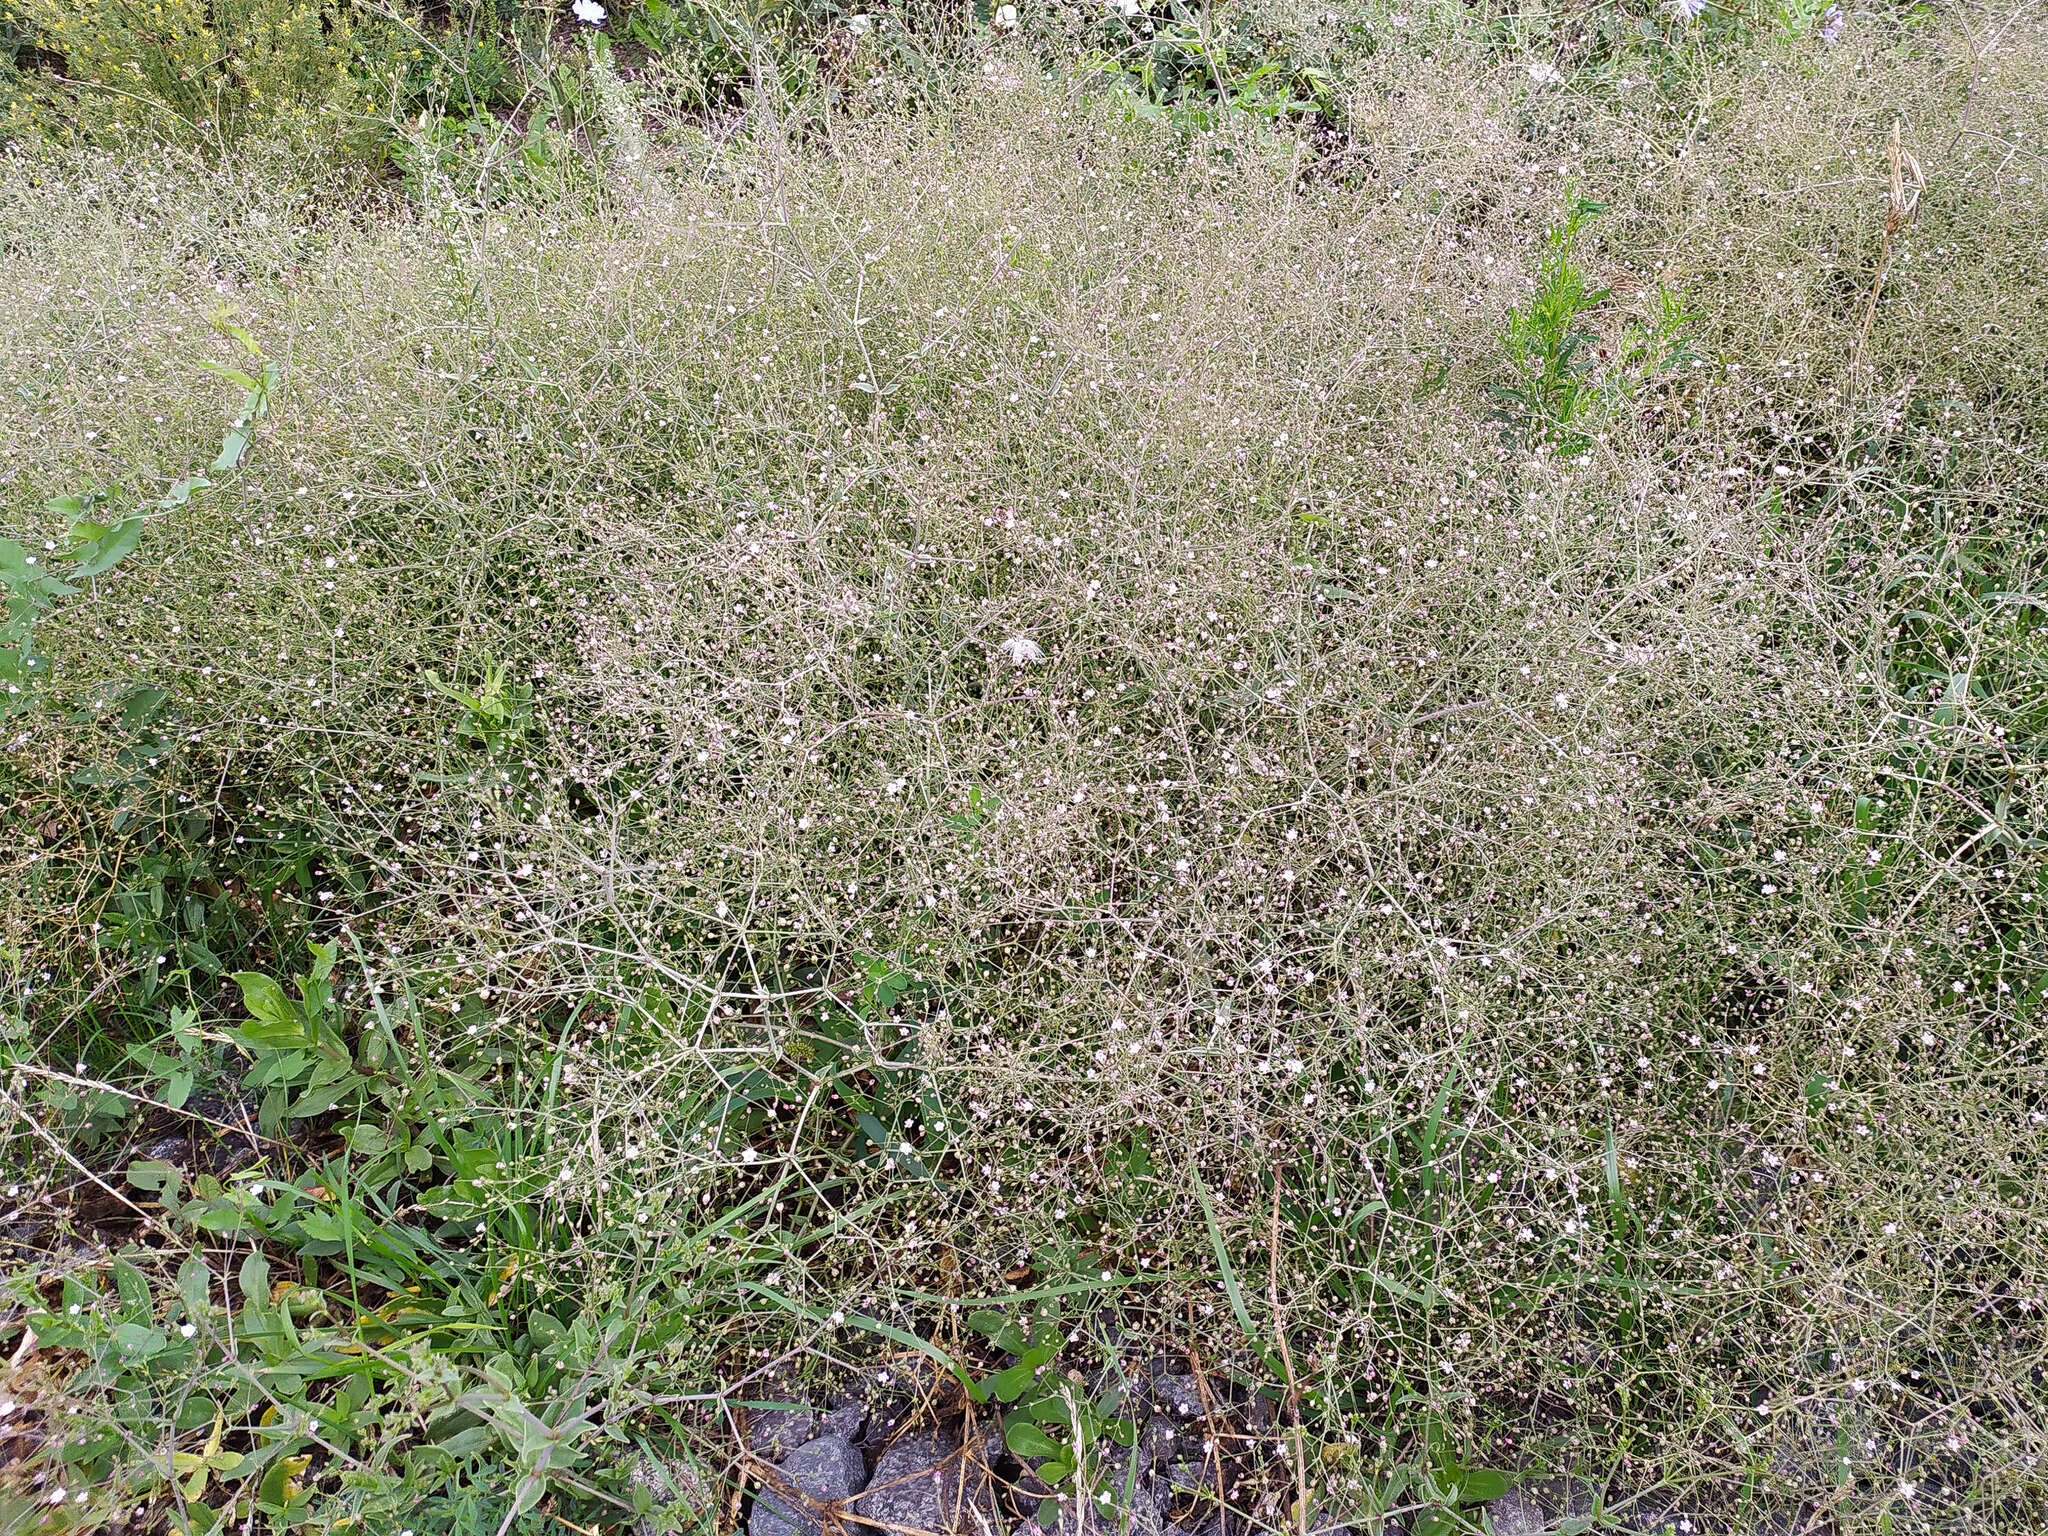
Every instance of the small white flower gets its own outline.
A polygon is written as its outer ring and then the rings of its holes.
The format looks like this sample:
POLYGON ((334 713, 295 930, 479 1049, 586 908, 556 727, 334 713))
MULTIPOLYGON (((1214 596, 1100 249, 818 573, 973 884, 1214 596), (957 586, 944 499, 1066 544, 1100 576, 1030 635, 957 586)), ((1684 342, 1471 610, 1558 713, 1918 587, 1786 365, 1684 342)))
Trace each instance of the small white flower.
POLYGON ((1685 22, 1694 22, 1706 13, 1710 0, 1670 0, 1670 9, 1674 17, 1685 22))
POLYGON ((1537 60, 1528 66, 1528 77, 1539 87, 1559 82, 1563 77, 1554 64, 1547 60, 1537 60))
POLYGON ((607 14, 603 5, 597 0, 573 0, 572 12, 578 20, 593 26, 601 25, 605 19, 607 14))
POLYGON ((187 1322, 179 1326, 179 1332, 182 1338, 190 1339, 196 1336, 197 1329, 194 1324, 187 1322))
POLYGON ((992 26, 999 31, 1015 31, 1018 26, 1018 13, 1015 4, 1005 4, 997 8, 992 19, 992 26))
POLYGON ((1014 663, 1019 666, 1041 663, 1046 659, 1044 650, 1028 636, 1014 635, 1002 642, 998 649, 1014 663))
POLYGON ((1108 7, 1111 11, 1128 19, 1135 18, 1141 10, 1141 0, 1107 0, 1108 7))
POLYGON ((849 17, 847 23, 849 32, 856 36, 865 35, 871 31, 873 24, 872 16, 864 12, 849 17))

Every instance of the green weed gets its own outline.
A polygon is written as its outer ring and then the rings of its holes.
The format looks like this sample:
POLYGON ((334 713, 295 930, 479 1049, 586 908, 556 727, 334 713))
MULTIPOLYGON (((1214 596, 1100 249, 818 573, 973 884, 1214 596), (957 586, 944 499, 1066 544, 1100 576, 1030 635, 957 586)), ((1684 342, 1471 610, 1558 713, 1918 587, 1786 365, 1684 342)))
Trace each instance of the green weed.
POLYGON ((1591 287, 1577 256, 1578 239, 1586 222, 1603 211, 1605 205, 1580 198, 1574 200, 1563 223, 1549 231, 1530 302, 1510 309, 1503 334, 1508 362, 1517 382, 1493 387, 1506 408, 1505 418, 1523 438, 1572 454, 1586 446, 1586 425, 1598 410, 1603 396, 1589 351, 1598 338, 1585 327, 1585 317, 1608 300, 1610 290, 1591 287))

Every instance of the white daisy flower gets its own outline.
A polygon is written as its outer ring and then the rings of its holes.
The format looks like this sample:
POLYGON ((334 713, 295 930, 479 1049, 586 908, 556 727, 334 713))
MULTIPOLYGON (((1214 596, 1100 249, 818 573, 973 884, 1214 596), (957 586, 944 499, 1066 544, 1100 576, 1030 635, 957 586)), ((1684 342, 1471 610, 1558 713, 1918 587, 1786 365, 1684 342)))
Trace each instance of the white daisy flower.
POLYGON ((1044 650, 1030 637, 1023 635, 1014 635, 1002 642, 998 649, 1014 663, 1019 666, 1041 663, 1046 659, 1044 650))

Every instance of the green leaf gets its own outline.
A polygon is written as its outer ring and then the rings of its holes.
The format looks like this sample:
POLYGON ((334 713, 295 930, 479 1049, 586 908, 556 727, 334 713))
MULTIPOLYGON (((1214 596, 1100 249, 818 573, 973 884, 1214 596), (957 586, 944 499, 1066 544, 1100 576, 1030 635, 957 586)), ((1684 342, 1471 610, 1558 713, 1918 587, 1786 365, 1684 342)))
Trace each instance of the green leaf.
POLYGON ((196 1211, 189 1205, 182 1214, 201 1230, 217 1235, 232 1235, 248 1229, 251 1225, 248 1215, 240 1208, 224 1202, 211 1202, 205 1207, 196 1211))
POLYGON ((1233 1313, 1248 1340, 1256 1342, 1257 1336, 1225 1244, 1211 1196, 1198 1177, 1192 1184, 1202 1208, 1211 1245, 1233 1313))
POLYGON ((192 475, 175 480, 156 505, 159 512, 175 511, 188 503, 193 492, 210 487, 212 482, 202 475, 192 475))
POLYGON ((187 1258, 180 1266, 177 1277, 178 1291, 188 1317, 198 1317, 208 1308, 211 1294, 212 1274, 204 1262, 195 1255, 187 1258))
POLYGON ((1021 1419, 1005 1428, 1005 1443, 1010 1451, 1017 1456, 1041 1459, 1060 1456, 1064 1448, 1036 1425, 1027 1420, 1021 1419))
POLYGON ((338 951, 338 941, 324 942, 310 942, 308 947, 312 957, 309 979, 314 982, 324 982, 331 974, 336 962, 338 951))
POLYGON ((1468 1504, 1486 1502, 1501 1498, 1510 1490, 1509 1478, 1499 1470, 1483 1469, 1467 1473, 1460 1486, 1458 1496, 1460 1502, 1468 1504))
POLYGON ((126 519, 112 528, 85 521, 74 523, 69 531, 74 544, 69 553, 78 559, 68 574, 75 578, 98 576, 124 559, 138 547, 146 521, 140 515, 126 519))
POLYGON ((238 1274, 238 1286, 246 1302, 259 1309, 268 1306, 270 1285, 268 1263, 259 1252, 251 1252, 243 1261, 238 1274))
POLYGON ((161 1351, 168 1343, 168 1338, 162 1331, 133 1323, 124 1323, 116 1326, 112 1333, 117 1347, 124 1355, 145 1359, 161 1351))
POLYGON ((131 1317, 149 1318, 153 1309, 152 1294, 148 1280, 134 1264, 124 1259, 117 1258, 113 1261, 112 1270, 124 1309, 131 1317))
POLYGON ((245 1006, 253 1017, 267 1023, 297 1027, 298 1021, 293 1005, 281 986, 270 977, 254 972, 237 972, 233 976, 242 988, 245 1006))
POLYGON ((253 428, 247 425, 237 424, 224 437, 220 453, 210 466, 212 473, 226 473, 237 468, 246 453, 253 428))
POLYGON ((142 1160, 129 1165, 125 1174, 128 1183, 138 1189, 153 1192, 160 1192, 167 1188, 174 1190, 180 1185, 183 1176, 180 1170, 167 1163, 153 1160, 142 1160))
POLYGON ((306 1028, 295 1022, 275 1023, 258 1020, 237 1028, 232 1028, 226 1032, 238 1042, 256 1050, 275 1051, 287 1051, 301 1049, 313 1043, 306 1028))
POLYGON ((253 390, 259 387, 258 379, 238 370, 211 360, 203 359, 199 361, 201 367, 247 390, 253 390))
POLYGON ((493 1430, 487 1425, 476 1425, 458 1432, 444 1440, 433 1442, 437 1448, 452 1455, 465 1455, 487 1448, 493 1440, 493 1430))
POLYGON ((0 538, 0 583, 38 607, 47 607, 51 598, 76 594, 77 589, 66 584, 16 541, 8 538, 0 538))
POLYGON ((287 1484, 292 1472, 292 1458, 280 1457, 272 1463, 259 1484, 258 1501, 273 1511, 281 1511, 287 1501, 287 1484))
POLYGON ((987 1393, 997 1400, 1008 1403, 1015 1402, 1031 1384, 1035 1376, 1036 1366, 1028 1360, 992 1374, 984 1384, 987 1393))

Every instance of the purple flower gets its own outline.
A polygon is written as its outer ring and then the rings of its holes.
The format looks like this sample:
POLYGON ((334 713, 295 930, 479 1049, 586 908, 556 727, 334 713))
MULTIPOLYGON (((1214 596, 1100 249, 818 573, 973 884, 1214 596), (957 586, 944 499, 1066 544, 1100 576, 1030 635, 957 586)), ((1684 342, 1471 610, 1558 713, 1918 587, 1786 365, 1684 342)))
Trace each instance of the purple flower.
POLYGON ((1831 4, 1822 16, 1818 34, 1822 41, 1831 44, 1838 42, 1845 29, 1846 22, 1838 4, 1831 4))

